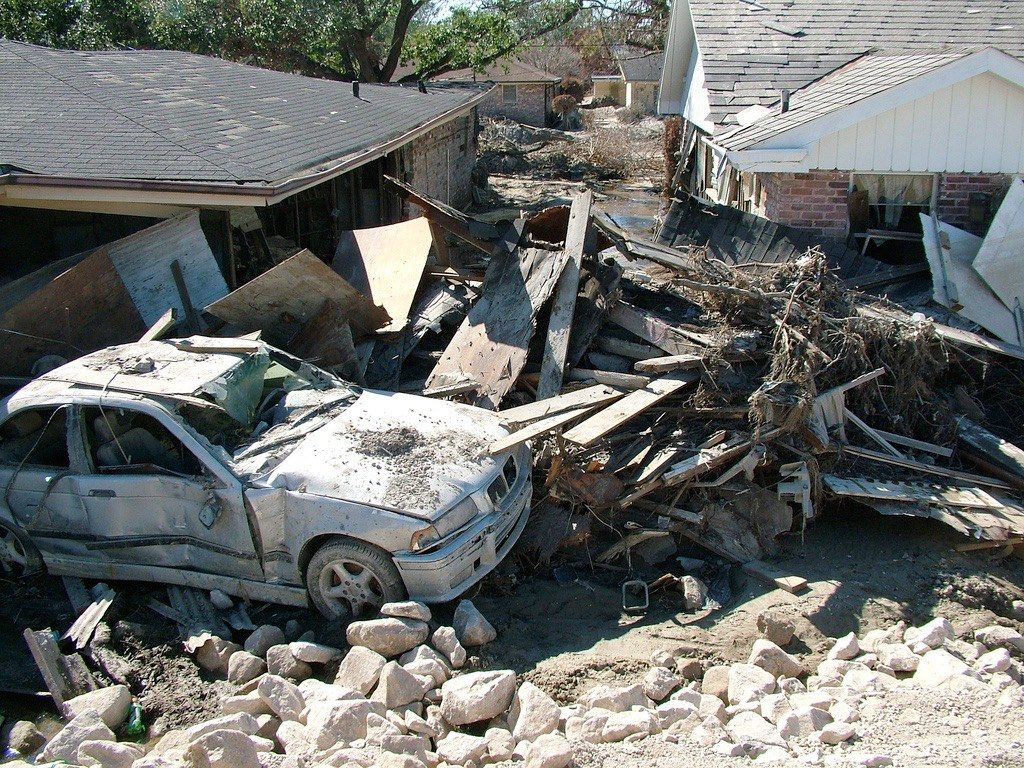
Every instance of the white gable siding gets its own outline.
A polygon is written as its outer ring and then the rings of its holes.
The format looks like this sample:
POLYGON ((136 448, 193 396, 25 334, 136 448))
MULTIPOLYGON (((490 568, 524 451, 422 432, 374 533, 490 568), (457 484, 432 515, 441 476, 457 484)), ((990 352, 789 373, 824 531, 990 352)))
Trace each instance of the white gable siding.
POLYGON ((825 136, 810 146, 805 168, 910 172, 1024 173, 1024 90, 993 74, 984 73, 959 82, 825 136))

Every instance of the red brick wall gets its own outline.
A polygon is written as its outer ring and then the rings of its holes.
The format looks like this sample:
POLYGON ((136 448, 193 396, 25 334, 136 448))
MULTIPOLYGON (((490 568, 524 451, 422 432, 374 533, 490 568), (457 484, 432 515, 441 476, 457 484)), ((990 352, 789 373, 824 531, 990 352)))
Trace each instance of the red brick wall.
POLYGON ((848 172, 812 170, 806 173, 761 173, 765 214, 767 218, 794 226, 815 229, 823 234, 845 237, 848 227, 847 198, 849 183, 848 172))
POLYGON ((987 224, 1008 190, 1011 176, 1003 174, 944 174, 941 178, 938 203, 938 215, 941 220, 980 235, 987 230, 987 224), (969 196, 976 192, 985 193, 991 196, 992 206, 983 224, 971 223, 968 218, 969 196))

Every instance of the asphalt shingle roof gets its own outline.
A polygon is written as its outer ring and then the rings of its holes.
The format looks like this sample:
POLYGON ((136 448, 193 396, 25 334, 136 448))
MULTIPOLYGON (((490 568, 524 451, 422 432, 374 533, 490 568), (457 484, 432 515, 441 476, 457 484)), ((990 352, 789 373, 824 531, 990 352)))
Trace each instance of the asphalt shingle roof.
POLYGON ((693 21, 702 58, 713 121, 718 124, 742 109, 757 104, 767 106, 777 101, 781 89, 797 90, 872 49, 912 52, 992 46, 1024 59, 1024 2, 1020 0, 792 0, 689 0, 693 21))
POLYGON ((789 111, 764 117, 750 125, 733 130, 716 138, 716 143, 729 150, 741 150, 815 119, 879 93, 964 57, 968 52, 944 52, 931 54, 871 54, 864 56, 792 94, 789 111))
POLYGON ((651 52, 625 47, 617 47, 612 51, 620 67, 624 80, 632 82, 656 82, 660 80, 664 62, 664 52, 651 52))
POLYGON ((172 51, 65 51, 0 40, 0 106, 4 115, 0 131, 0 165, 26 172, 60 177, 270 184, 325 167, 399 137, 469 102, 481 94, 481 87, 431 87, 425 95, 413 87, 361 84, 359 98, 354 98, 350 84, 271 71, 198 55, 172 51))
POLYGON ((452 71, 439 76, 434 80, 469 81, 488 81, 498 83, 552 83, 560 81, 561 77, 516 59, 503 59, 493 63, 480 72, 467 68, 452 71))

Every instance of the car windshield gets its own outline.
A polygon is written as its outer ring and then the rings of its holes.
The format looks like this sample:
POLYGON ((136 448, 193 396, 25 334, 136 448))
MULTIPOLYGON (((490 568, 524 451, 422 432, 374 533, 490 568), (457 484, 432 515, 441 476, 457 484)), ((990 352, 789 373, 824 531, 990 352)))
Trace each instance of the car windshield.
POLYGON ((361 390, 310 364, 276 350, 247 356, 242 363, 204 392, 216 405, 204 406, 194 400, 181 402, 176 409, 180 417, 211 444, 224 450, 232 463, 267 442, 286 444, 308 431, 310 420, 328 413, 332 418, 354 401, 361 390))

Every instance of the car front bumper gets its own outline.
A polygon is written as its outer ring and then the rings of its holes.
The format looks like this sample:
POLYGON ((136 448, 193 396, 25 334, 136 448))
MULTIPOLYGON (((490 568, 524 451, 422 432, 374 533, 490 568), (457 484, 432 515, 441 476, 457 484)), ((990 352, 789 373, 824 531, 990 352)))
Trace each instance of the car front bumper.
POLYGON ((406 552, 395 555, 395 561, 411 599, 432 603, 446 602, 459 596, 493 570, 514 546, 528 521, 532 486, 528 479, 517 492, 516 497, 503 509, 496 511, 469 525, 466 530, 440 548, 422 554, 406 552))

